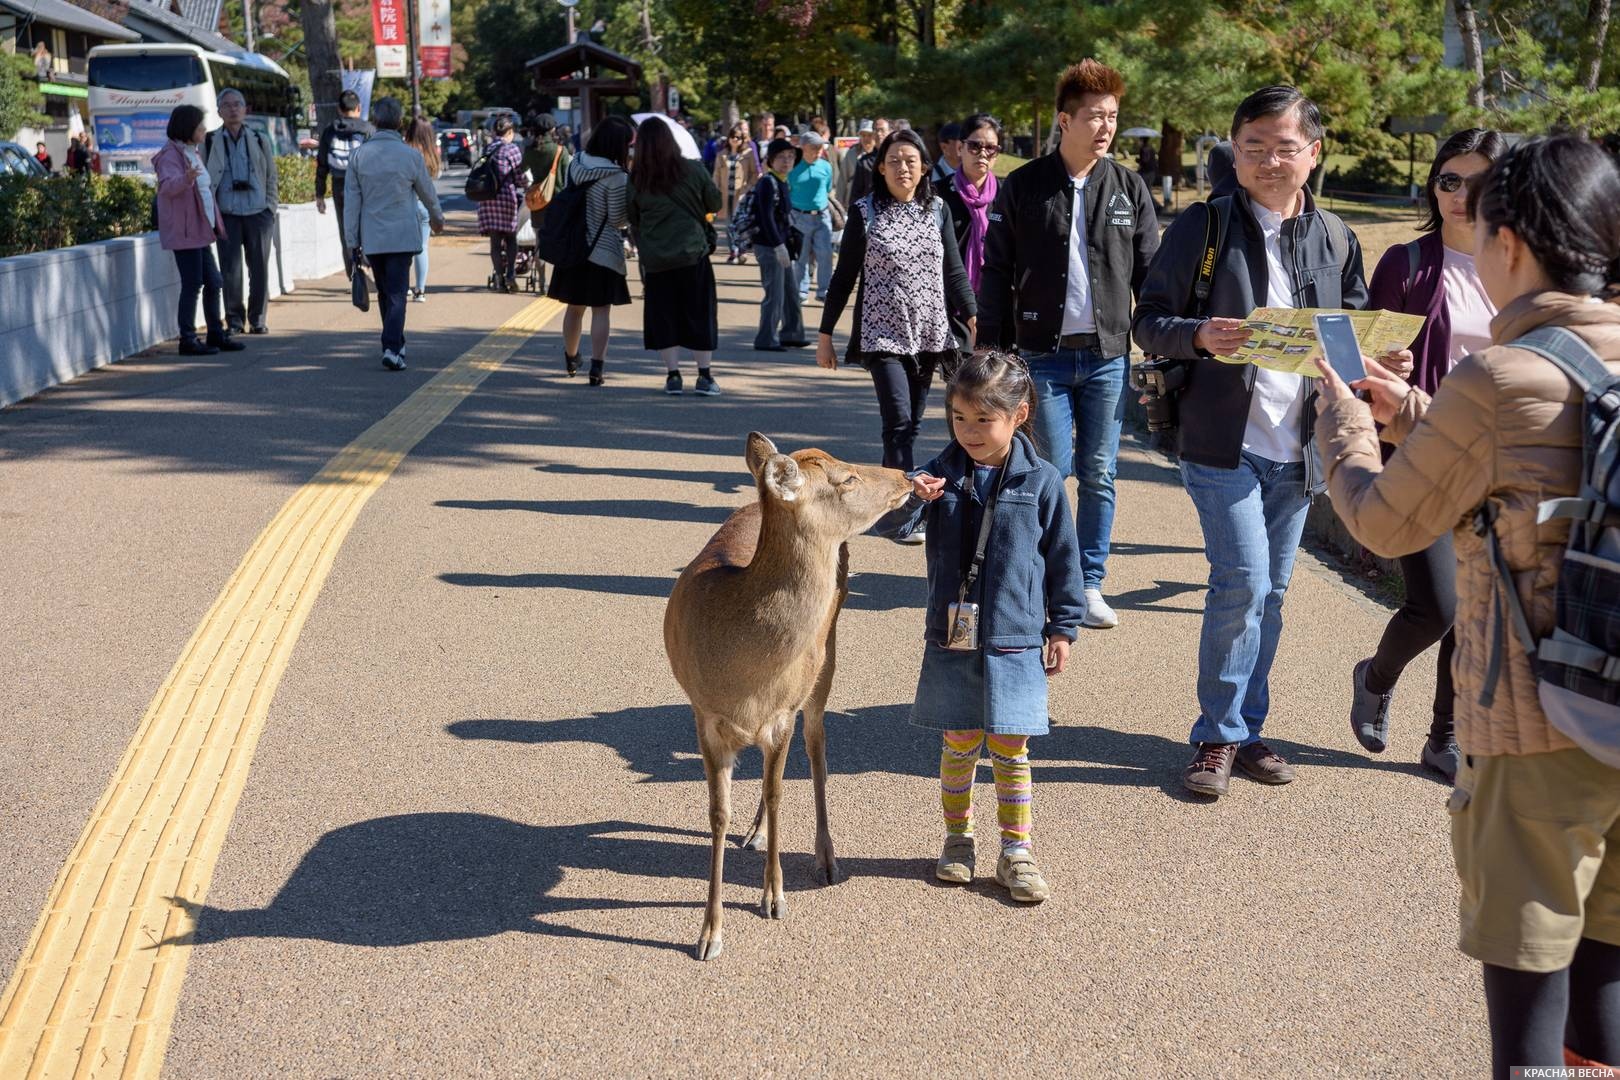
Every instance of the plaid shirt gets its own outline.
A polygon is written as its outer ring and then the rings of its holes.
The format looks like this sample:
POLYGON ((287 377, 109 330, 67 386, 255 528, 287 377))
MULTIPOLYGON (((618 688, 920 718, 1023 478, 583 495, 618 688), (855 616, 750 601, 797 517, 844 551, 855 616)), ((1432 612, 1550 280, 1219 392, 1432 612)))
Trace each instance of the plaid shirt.
POLYGON ((518 210, 523 200, 524 187, 521 168, 522 153, 515 142, 500 141, 489 153, 501 182, 493 198, 478 204, 478 225, 480 234, 515 233, 518 227, 518 210))

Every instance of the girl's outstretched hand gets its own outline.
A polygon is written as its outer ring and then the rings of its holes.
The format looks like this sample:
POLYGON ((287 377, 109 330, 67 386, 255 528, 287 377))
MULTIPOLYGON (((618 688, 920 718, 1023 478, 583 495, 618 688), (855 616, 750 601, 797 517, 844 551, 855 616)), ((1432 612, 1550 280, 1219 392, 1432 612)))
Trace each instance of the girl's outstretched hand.
POLYGON ((936 478, 925 472, 920 472, 912 477, 913 493, 916 497, 926 502, 931 502, 941 497, 945 483, 944 478, 936 478))
POLYGON ((1045 652, 1045 671, 1048 676, 1060 674, 1064 669, 1070 654, 1072 644, 1067 638, 1059 637, 1052 637, 1047 640, 1045 652))

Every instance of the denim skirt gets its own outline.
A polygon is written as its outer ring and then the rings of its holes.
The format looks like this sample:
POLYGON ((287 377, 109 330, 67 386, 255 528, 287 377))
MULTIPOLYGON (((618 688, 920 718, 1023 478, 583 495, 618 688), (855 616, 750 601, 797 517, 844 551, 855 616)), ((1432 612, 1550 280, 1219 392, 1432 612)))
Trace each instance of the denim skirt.
POLYGON ((951 650, 929 641, 926 648, 911 716, 912 725, 937 730, 980 730, 999 735, 1043 735, 1049 732, 1047 682, 1040 648, 1009 650, 986 648, 970 652, 951 650))

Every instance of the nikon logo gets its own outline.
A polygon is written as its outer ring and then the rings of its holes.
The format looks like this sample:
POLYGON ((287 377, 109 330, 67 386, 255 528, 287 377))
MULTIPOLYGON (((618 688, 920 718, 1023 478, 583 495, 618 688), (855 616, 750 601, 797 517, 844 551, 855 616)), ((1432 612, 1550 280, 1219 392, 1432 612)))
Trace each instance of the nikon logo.
POLYGON ((1206 250, 1199 272, 1204 275, 1210 275, 1213 271, 1213 266, 1216 253, 1212 247, 1206 250))

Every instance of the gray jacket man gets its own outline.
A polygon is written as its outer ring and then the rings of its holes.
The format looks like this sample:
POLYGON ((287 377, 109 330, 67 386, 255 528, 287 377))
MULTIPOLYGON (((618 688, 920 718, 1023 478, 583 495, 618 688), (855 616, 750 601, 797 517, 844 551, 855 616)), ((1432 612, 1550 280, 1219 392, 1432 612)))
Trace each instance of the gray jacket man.
POLYGON ((239 91, 228 88, 220 92, 216 103, 224 125, 208 135, 204 154, 225 234, 219 244, 225 312, 230 332, 240 333, 246 325, 256 334, 266 333, 269 258, 279 202, 278 177, 273 149, 266 134, 245 124, 247 109, 245 99, 239 91), (242 284, 242 260, 247 258, 248 296, 244 306, 242 284))
POLYGON ((421 153, 404 141, 398 129, 402 111, 397 100, 390 97, 376 101, 371 115, 379 130, 352 152, 345 178, 344 234, 372 267, 382 324, 383 365, 391 370, 404 370, 406 295, 412 258, 423 248, 416 208, 418 201, 427 208, 433 234, 443 231, 444 219, 434 184, 421 153))

